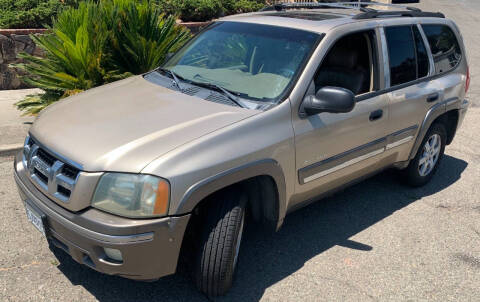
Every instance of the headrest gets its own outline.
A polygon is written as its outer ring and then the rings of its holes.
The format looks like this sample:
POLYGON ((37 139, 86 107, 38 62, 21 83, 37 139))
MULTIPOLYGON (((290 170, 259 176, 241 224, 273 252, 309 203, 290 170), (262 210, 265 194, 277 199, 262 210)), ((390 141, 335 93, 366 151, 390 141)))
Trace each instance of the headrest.
POLYGON ((353 50, 351 50, 344 48, 335 48, 337 49, 332 49, 332 50, 329 55, 327 61, 328 66, 333 67, 339 67, 355 69, 357 64, 358 58, 358 52, 353 50))

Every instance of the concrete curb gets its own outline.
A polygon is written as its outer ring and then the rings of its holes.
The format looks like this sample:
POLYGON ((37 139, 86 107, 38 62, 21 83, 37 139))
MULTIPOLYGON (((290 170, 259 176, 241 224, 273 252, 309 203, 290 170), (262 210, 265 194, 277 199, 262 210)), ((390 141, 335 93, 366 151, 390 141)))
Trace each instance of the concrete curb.
POLYGON ((14 144, 4 145, 0 145, 0 157, 3 157, 15 155, 18 152, 23 148, 23 144, 19 143, 21 144, 14 144))

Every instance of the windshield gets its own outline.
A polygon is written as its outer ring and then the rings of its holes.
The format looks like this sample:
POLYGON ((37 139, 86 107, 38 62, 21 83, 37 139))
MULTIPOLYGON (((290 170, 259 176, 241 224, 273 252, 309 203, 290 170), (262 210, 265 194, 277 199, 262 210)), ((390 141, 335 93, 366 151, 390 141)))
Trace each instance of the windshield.
POLYGON ((258 101, 278 102, 286 91, 293 83, 310 54, 320 35, 306 31, 280 27, 256 24, 233 22, 218 22, 208 28, 191 41, 177 53, 165 64, 164 68, 170 70, 186 81, 201 83, 209 83, 223 88, 241 97, 258 101))

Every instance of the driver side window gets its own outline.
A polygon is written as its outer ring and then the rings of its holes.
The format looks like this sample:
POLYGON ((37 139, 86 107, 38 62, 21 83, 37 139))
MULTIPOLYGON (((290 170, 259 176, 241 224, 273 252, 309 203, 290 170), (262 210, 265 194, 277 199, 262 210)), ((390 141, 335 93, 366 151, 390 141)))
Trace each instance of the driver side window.
POLYGON ((374 91, 378 88, 376 76, 377 72, 376 63, 377 57, 375 33, 373 30, 352 33, 343 37, 336 41, 323 60, 321 65, 314 78, 315 88, 315 93, 323 87, 330 86, 344 88, 353 92, 356 96, 374 91))

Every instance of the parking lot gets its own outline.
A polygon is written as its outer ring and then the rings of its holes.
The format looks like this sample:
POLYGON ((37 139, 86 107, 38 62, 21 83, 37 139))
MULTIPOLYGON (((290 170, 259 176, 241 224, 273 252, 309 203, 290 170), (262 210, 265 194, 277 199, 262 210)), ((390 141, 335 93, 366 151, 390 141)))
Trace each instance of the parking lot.
MULTIPOLYGON (((469 54, 472 83, 468 97, 472 104, 463 125, 452 145, 446 147, 446 155, 438 172, 432 182, 423 188, 413 189, 403 186, 394 172, 388 171, 347 189, 342 192, 289 215, 280 231, 272 235, 248 228, 241 249, 238 274, 233 289, 219 301, 423 301, 480 301, 480 135, 480 87, 478 83, 480 68, 480 0, 421 0, 419 7, 426 10, 441 11, 457 22, 462 31, 469 54)), ((206 301, 205 297, 198 293, 186 274, 182 273, 151 283, 142 283, 101 274, 77 263, 61 252, 55 257, 48 248, 47 242, 27 220, 14 184, 11 157, 0 157, 0 301, 206 301)))

